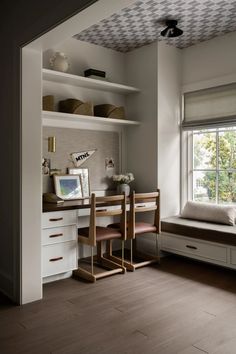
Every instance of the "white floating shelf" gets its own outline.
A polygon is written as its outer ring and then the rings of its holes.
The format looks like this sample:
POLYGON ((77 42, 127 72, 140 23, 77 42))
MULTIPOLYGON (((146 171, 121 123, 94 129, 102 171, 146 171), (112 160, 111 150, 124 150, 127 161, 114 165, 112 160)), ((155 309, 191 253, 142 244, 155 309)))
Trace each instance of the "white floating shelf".
POLYGON ((112 126, 119 125, 138 125, 141 123, 134 121, 132 121, 124 119, 119 119, 99 117, 94 116, 82 115, 73 114, 57 112, 47 111, 42 111, 42 118, 43 126, 60 126, 75 127, 82 123, 86 123, 92 126, 95 124, 98 125, 114 125, 112 126))
POLYGON ((140 90, 134 87, 124 85, 96 79, 89 78, 75 75, 61 72, 48 69, 43 69, 42 72, 43 76, 43 80, 64 84, 82 87, 86 88, 99 90, 106 91, 123 94, 127 94, 136 93, 140 92, 140 90))

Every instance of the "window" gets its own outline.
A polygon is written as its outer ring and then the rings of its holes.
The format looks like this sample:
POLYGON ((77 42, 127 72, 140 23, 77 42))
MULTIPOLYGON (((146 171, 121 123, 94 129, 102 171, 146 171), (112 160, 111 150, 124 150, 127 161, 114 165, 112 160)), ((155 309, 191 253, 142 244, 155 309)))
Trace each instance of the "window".
POLYGON ((224 204, 236 204, 236 127, 232 127, 228 128, 218 128, 195 131, 190 132, 189 160, 189 180, 190 192, 193 200, 198 201, 224 204))

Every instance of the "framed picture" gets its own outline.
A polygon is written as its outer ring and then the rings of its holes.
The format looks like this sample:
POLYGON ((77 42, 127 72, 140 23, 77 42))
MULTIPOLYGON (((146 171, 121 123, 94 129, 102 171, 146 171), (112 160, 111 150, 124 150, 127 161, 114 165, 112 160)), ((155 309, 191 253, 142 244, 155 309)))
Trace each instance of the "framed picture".
POLYGON ((81 182, 81 176, 79 175, 55 175, 53 176, 54 180, 54 184, 55 190, 56 195, 64 200, 82 199, 83 198, 83 194, 81 182))
POLYGON ((42 174, 45 175, 49 175, 50 173, 50 159, 46 158, 42 158, 42 174))
POLYGON ((88 168, 69 168, 68 171, 69 174, 72 175, 80 175, 81 177, 81 181, 83 193, 83 197, 86 198, 88 198, 90 195, 90 185, 89 176, 89 172, 88 168))

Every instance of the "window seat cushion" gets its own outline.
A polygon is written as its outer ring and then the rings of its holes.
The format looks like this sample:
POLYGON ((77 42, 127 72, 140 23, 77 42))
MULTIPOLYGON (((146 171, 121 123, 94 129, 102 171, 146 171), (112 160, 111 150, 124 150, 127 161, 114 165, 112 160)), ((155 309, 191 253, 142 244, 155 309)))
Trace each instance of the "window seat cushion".
POLYGON ((219 205, 207 203, 191 201, 188 201, 185 206, 180 216, 186 219, 192 219, 196 220, 209 222, 230 225, 234 225, 235 213, 235 207, 231 205, 232 206, 224 205, 219 205))
POLYGON ((236 246, 236 226, 232 226, 208 222, 193 220, 189 219, 185 219, 178 216, 168 217, 169 218, 162 219, 161 224, 161 231, 198 239, 225 244, 236 246))

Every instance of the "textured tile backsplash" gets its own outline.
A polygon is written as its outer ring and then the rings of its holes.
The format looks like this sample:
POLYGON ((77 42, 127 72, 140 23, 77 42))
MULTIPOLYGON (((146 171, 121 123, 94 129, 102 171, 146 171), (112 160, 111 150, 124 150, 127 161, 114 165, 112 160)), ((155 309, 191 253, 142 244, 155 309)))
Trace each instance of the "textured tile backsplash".
MULTIPOLYGON (((114 186, 111 180, 107 175, 105 167, 105 158, 113 158, 115 163, 114 173, 119 172, 119 135, 115 132, 109 132, 86 130, 64 128, 44 127, 43 130, 43 157, 49 159, 51 163, 51 168, 57 168, 62 170, 62 174, 66 174, 69 167, 74 167, 73 163, 70 156, 71 152, 76 152, 95 149, 97 150, 88 160, 83 163, 81 167, 85 167, 89 168, 91 190, 101 190, 114 189, 114 186), (56 153, 48 153, 48 137, 55 136, 56 138, 56 153)), ((43 176, 43 192, 48 192, 53 191, 53 178, 46 175, 47 176, 43 176)))

